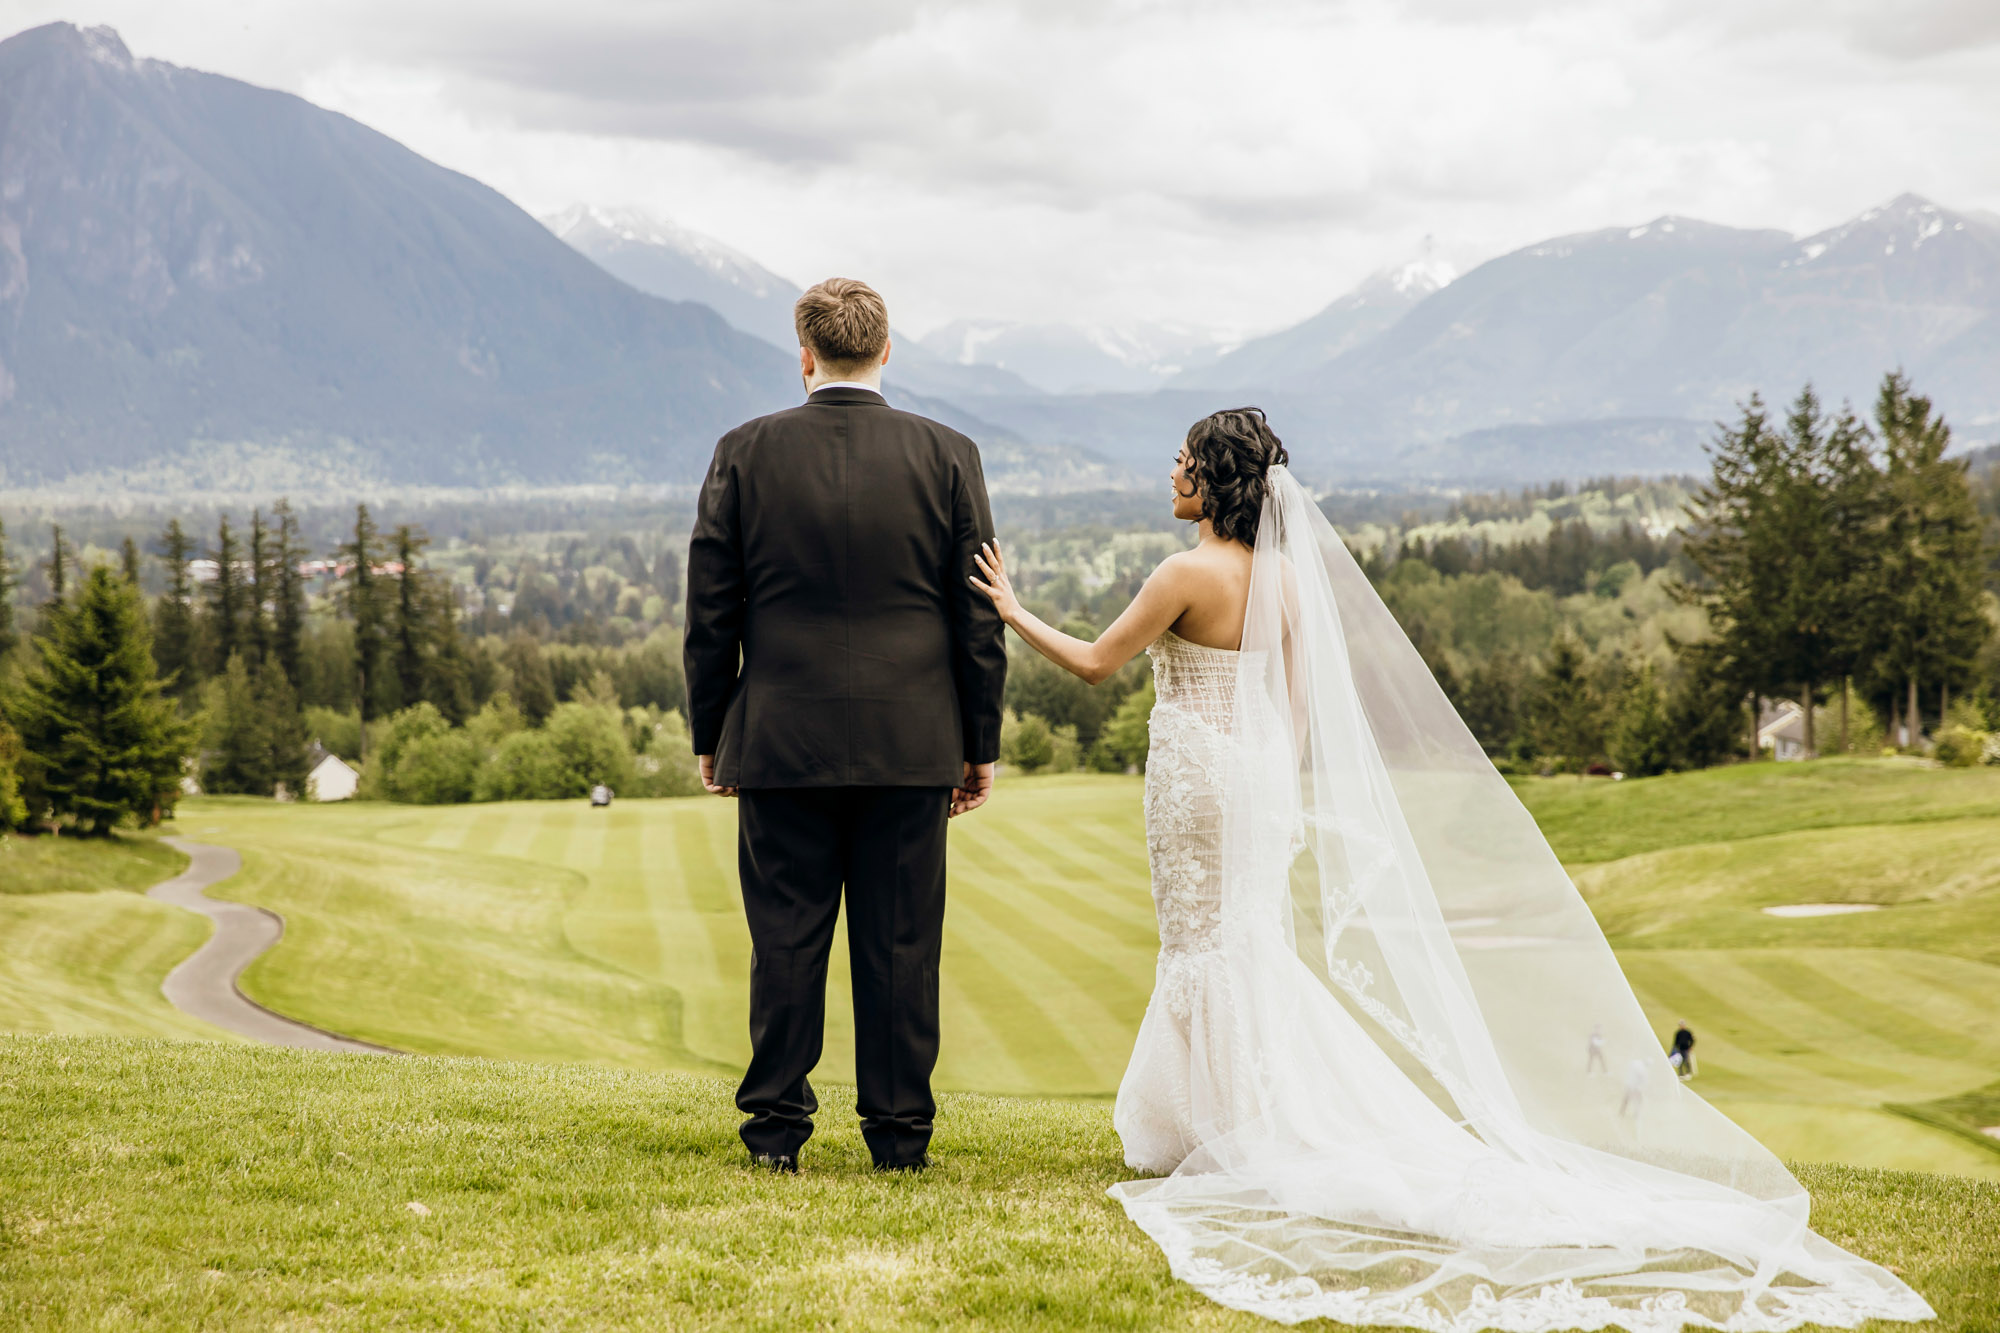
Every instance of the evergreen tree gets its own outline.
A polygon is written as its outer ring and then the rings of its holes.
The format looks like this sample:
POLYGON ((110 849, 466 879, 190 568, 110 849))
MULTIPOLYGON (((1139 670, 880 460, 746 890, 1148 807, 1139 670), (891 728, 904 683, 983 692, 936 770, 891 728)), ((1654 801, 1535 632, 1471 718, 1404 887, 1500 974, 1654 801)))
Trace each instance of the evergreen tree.
POLYGON ((170 521, 161 539, 160 556, 167 572, 166 589, 154 608, 154 657, 165 688, 173 694, 185 696, 200 682, 193 584, 190 573, 193 545, 177 518, 170 521))
MULTIPOLYGON (((1708 669, 1721 672, 1737 693, 1798 698, 1810 720, 1815 692, 1837 671, 1852 609, 1845 600, 1858 554, 1840 547, 1853 533, 1839 513, 1835 498, 1851 499, 1842 488, 1866 449, 1865 436, 1849 414, 1829 424, 1810 385, 1805 387, 1789 411, 1782 430, 1773 428, 1760 400, 1753 395, 1738 425, 1711 444, 1712 476, 1688 505, 1694 525, 1683 549, 1702 576, 1699 585, 1681 585, 1681 595, 1705 608, 1719 649, 1701 659, 1708 669)), ((1805 741, 1810 754, 1815 740, 1808 720, 1805 741)))
POLYGON ((48 568, 48 584, 51 596, 48 606, 52 606, 63 601, 67 593, 68 564, 66 540, 61 525, 51 524, 52 547, 48 568))
POLYGON ((1658 775, 1675 767, 1674 740, 1665 697, 1648 665, 1629 677, 1620 698, 1618 712, 1609 743, 1609 755, 1615 765, 1628 776, 1641 777, 1658 775))
POLYGON ((20 584, 7 553, 4 522, 0 522, 0 659, 4 659, 12 649, 17 637, 14 593, 20 584))
POLYGON ((1564 632, 1557 637, 1537 679, 1532 718, 1535 741, 1542 752, 1555 757, 1580 776, 1603 749, 1602 704, 1589 679, 1583 647, 1571 636, 1564 632))
POLYGON ((0 834, 26 825, 29 811, 22 790, 22 773, 23 753, 19 738, 4 718, 0 716, 0 834))
POLYGON ((136 541, 128 534, 121 543, 121 573, 128 583, 138 590, 141 586, 141 566, 140 555, 136 541))
POLYGON ((383 711, 377 706, 381 693, 387 631, 385 609, 375 565, 380 556, 379 535, 365 504, 358 505, 352 539, 340 547, 340 554, 348 567, 342 592, 342 603, 354 626, 354 655, 357 701, 366 737, 366 725, 383 711))
POLYGON ((1885 675, 1904 684, 1906 691, 1905 721, 1913 741, 1921 732, 1920 680, 1934 682, 1942 691, 1965 680, 1991 629, 1982 611, 1982 524, 1962 460, 1946 458, 1951 431, 1926 398, 1912 394, 1907 379, 1899 372, 1886 377, 1877 400, 1876 419, 1883 443, 1887 495, 1879 586, 1886 606, 1881 633, 1881 666, 1885 675))
POLYGON ((300 689, 304 672, 303 653, 306 614, 305 589, 299 566, 305 555, 299 536, 297 520, 286 500, 281 499, 273 510, 276 528, 275 586, 271 617, 271 654, 278 662, 295 692, 300 689))
POLYGON ((423 575, 418 567, 418 558, 429 539, 409 525, 401 525, 395 531, 393 541, 398 568, 395 587, 396 602, 393 653, 393 670, 399 689, 401 706, 412 706, 425 698, 427 648, 431 633, 428 625, 431 600, 425 595, 423 575))
POLYGON ((261 664, 270 654, 272 646, 271 612, 275 599, 277 577, 275 568, 276 546, 259 510, 253 509, 249 550, 245 640, 251 651, 253 662, 261 664))
POLYGON ((203 772, 203 789, 216 794, 274 795, 280 784, 292 796, 302 795, 307 772, 306 753, 310 738, 296 696, 277 661, 267 659, 253 671, 240 654, 232 658, 212 693, 210 746, 203 772))
POLYGON ((229 658, 254 651, 246 632, 248 625, 246 602, 250 593, 245 587, 240 544, 231 528, 226 514, 219 519, 216 546, 212 554, 217 567, 215 577, 208 590, 205 636, 210 674, 220 675, 226 670, 229 658))
POLYGON ((260 712, 250 673, 242 653, 232 655, 208 692, 206 711, 209 727, 201 777, 203 791, 210 794, 269 795, 271 787, 263 751, 260 712))
POLYGON ((191 730, 162 695, 152 659, 150 636, 136 589, 101 566, 90 571, 72 600, 53 607, 35 643, 38 658, 9 709, 27 755, 25 768, 40 805, 71 821, 85 835, 106 836, 126 816, 150 817, 173 799, 192 740, 191 730))

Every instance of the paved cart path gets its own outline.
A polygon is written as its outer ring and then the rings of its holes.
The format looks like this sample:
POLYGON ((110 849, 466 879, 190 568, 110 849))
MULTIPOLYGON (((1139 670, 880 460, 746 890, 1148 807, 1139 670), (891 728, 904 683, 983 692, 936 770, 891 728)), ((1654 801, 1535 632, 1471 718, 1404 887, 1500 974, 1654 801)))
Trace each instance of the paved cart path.
POLYGON ((244 968, 280 940, 285 926, 281 917, 260 907, 207 897, 205 889, 237 873, 242 861, 236 850, 172 837, 163 840, 192 858, 184 873, 149 890, 148 897, 206 915, 216 924, 210 940, 170 972, 161 986, 167 1000, 184 1013, 234 1033, 270 1044, 318 1050, 367 1053, 391 1053, 389 1049, 342 1036, 287 1018, 248 999, 236 984, 244 968))

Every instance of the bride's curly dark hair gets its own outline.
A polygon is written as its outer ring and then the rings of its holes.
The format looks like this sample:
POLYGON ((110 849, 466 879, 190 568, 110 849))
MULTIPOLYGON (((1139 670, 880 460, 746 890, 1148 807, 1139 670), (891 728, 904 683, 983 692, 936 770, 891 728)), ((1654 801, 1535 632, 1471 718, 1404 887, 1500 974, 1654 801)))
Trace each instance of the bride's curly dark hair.
POLYGON ((1187 474, 1202 505, 1202 516, 1209 520, 1215 534, 1254 547, 1266 491, 1266 477, 1271 467, 1288 463, 1288 453, 1268 424, 1263 409, 1254 406, 1220 411, 1193 424, 1185 440, 1189 459, 1187 474))

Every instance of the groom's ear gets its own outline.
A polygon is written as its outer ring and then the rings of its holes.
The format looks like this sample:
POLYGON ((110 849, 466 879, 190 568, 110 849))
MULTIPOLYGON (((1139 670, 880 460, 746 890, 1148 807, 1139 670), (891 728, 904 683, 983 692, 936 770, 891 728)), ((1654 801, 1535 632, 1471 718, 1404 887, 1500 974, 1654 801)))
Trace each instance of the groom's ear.
POLYGON ((816 359, 811 349, 801 344, 800 350, 800 371, 802 378, 809 378, 816 372, 816 359))

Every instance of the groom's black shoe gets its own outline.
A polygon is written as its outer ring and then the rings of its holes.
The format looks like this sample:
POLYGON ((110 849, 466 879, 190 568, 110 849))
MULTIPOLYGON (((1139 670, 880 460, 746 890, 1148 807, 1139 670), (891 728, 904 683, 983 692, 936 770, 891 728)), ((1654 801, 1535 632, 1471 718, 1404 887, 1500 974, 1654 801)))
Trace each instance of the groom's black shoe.
POLYGON ((751 1164, 754 1168, 769 1171, 775 1174, 797 1174, 799 1170, 798 1158, 794 1155, 774 1154, 759 1154, 751 1156, 751 1164))
POLYGON ((926 1155, 909 1162, 897 1163, 876 1162, 875 1168, 878 1172, 919 1174, 929 1169, 932 1163, 926 1155))

